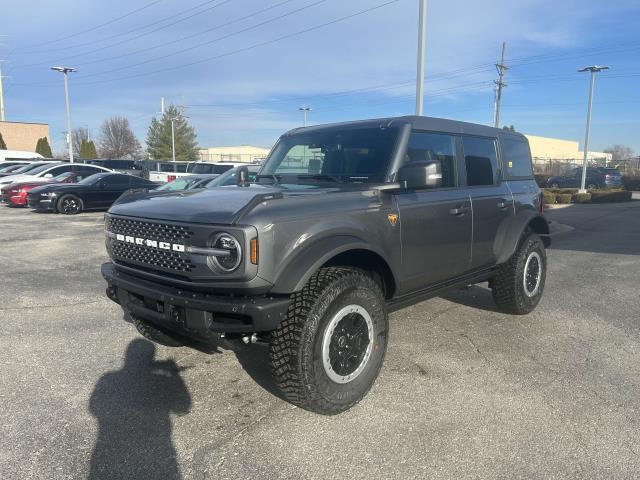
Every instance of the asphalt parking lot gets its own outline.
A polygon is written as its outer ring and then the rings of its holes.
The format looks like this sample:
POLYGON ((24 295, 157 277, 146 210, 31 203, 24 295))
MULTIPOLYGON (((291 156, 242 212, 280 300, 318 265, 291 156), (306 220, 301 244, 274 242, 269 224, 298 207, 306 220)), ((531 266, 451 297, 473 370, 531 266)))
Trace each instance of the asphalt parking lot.
POLYGON ((537 311, 525 317, 513 317, 496 312, 486 286, 477 286, 394 313, 387 361, 375 386, 360 405, 337 417, 321 417, 293 407, 272 394, 261 347, 240 355, 227 351, 209 354, 184 348, 172 349, 149 344, 122 317, 120 308, 106 299, 99 266, 105 259, 102 212, 69 217, 0 207, 0 328, 0 477, 9 479, 110 478, 312 479, 509 478, 638 478, 640 463, 640 200, 628 204, 573 206, 549 211, 548 218, 569 227, 560 228, 549 255, 549 272, 545 295, 537 311))

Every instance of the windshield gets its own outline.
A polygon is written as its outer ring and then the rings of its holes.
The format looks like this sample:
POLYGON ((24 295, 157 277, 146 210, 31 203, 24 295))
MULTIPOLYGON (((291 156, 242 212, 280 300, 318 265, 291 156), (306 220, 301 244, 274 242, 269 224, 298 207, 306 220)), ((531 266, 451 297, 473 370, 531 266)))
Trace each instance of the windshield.
POLYGON ((31 173, 31 170, 33 170, 42 166, 44 166, 41 164, 29 164, 12 171, 12 173, 18 174, 18 173, 22 174, 23 173, 31 173))
POLYGON ((229 165, 208 163, 193 163, 188 166, 187 172, 194 174, 221 174, 233 168, 233 165, 229 165))
POLYGON ((76 183, 79 185, 92 185, 98 181, 105 176, 110 175, 112 175, 109 173, 98 173, 89 176, 78 182, 76 183))
POLYGON ((5 166, 1 168, 0 169, 0 173, 6 173, 16 171, 20 169, 25 167, 25 165, 8 165, 10 166, 5 166))
POLYGON ((303 132, 281 138, 260 172, 260 176, 270 175, 283 178, 282 182, 291 183, 317 181, 334 181, 360 183, 379 183, 384 181, 390 159, 394 149, 398 132, 397 128, 376 128, 342 129, 336 128, 307 133, 303 132))
MULTIPOLYGON (((207 184, 205 188, 213 188, 223 186, 236 185, 236 177, 235 177, 238 167, 236 167, 227 171, 214 179, 207 184)), ((259 166, 248 166, 249 172, 249 176, 248 178, 249 182, 255 182, 257 177, 257 173, 259 170, 259 166)))
POLYGON ((72 176, 76 174, 75 172, 66 172, 52 178, 51 180, 54 182, 62 182, 72 176))
POLYGON ((56 164, 46 164, 38 166, 37 166, 30 170, 26 172, 25 173, 29 175, 35 175, 44 171, 54 166, 56 164))
POLYGON ((190 179, 182 177, 168 183, 162 185, 155 190, 160 191, 168 191, 185 190, 199 179, 190 179))

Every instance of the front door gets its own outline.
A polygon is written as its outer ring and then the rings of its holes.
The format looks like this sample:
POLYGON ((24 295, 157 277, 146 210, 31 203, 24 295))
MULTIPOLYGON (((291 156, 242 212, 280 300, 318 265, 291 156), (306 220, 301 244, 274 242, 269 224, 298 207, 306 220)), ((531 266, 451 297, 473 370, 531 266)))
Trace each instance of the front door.
POLYGON ((402 249, 401 294, 422 289, 432 284, 443 281, 463 273, 469 269, 472 232, 472 214, 469 193, 459 187, 459 179, 456 157, 456 139, 454 135, 424 132, 413 132, 408 147, 406 162, 437 160, 441 161, 443 177, 441 188, 401 192, 395 195, 399 213, 402 249))

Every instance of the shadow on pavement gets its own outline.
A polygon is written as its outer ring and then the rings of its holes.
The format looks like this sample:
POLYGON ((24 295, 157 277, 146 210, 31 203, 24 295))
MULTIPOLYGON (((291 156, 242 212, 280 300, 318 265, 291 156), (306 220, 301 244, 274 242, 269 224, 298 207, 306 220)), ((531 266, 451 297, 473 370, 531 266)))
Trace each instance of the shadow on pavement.
POLYGON ((235 351, 235 354, 244 371, 261 387, 273 395, 284 400, 284 399, 279 389, 274 382, 269 367, 269 348, 267 345, 257 344, 246 348, 235 351))
POLYGON ((173 360, 158 361, 154 359, 156 348, 154 344, 146 340, 136 339, 129 344, 122 369, 104 374, 98 381, 91 396, 89 407, 91 414, 97 418, 99 429, 96 443, 91 458, 89 479, 181 479, 181 474, 172 440, 171 413, 184 414, 189 412, 191 405, 191 397, 180 375, 181 370, 173 360))
POLYGON ((491 312, 500 312, 495 304, 492 295, 492 291, 487 287, 485 282, 485 286, 476 285, 466 288, 451 291, 441 296, 444 299, 458 304, 491 312))

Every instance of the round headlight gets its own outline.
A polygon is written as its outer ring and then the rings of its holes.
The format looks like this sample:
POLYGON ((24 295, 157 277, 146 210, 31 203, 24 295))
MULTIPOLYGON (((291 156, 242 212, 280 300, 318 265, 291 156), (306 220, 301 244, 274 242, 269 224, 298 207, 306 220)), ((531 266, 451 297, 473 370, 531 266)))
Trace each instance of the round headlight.
POLYGON ((229 252, 229 256, 212 256, 211 258, 216 267, 225 272, 231 272, 238 268, 241 262, 242 256, 241 246, 237 240, 231 235, 227 233, 220 233, 213 237, 211 248, 225 250, 229 252))

